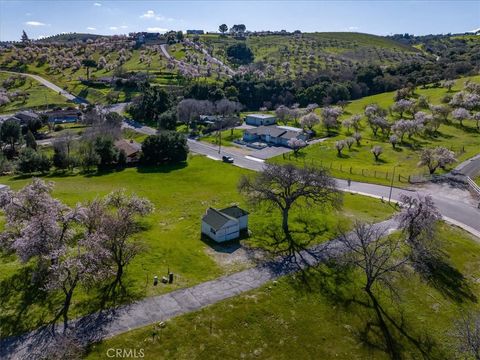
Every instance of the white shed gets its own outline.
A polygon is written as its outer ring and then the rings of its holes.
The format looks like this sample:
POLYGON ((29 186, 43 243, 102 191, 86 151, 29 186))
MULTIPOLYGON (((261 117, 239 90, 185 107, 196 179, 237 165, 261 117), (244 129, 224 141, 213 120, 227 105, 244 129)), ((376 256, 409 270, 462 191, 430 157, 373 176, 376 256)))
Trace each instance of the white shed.
POLYGON ((205 214, 202 218, 202 223, 201 227, 202 233, 217 242, 222 242, 235 239, 240 236, 240 231, 248 229, 248 212, 236 206, 232 206, 222 210, 217 210, 213 208, 208 208, 205 214))
POLYGON ((276 123, 276 118, 274 115, 266 114, 248 114, 245 118, 245 123, 249 125, 260 126, 271 125, 276 123))

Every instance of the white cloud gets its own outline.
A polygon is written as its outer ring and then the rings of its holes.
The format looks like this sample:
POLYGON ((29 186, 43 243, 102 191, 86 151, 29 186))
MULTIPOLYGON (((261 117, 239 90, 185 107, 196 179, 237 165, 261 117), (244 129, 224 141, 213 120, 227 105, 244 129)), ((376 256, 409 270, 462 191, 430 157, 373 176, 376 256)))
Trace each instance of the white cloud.
POLYGON ((111 26, 110 25, 109 30, 118 30, 119 28, 115 26, 111 26))
POLYGON ((125 29, 129 27, 127 25, 123 25, 119 27, 123 29, 125 29))
POLYGON ((144 18, 155 18, 155 16, 156 16, 154 11, 152 10, 147 10, 144 14, 139 17, 144 18))
POLYGON ((170 22, 176 20, 173 18, 168 18, 164 16, 156 14, 154 11, 155 10, 147 10, 144 14, 140 16, 140 18, 149 19, 153 19, 159 21, 168 21, 170 22))
POLYGON ((39 35, 37 38, 38 40, 43 39, 47 37, 47 35, 39 35))
POLYGON ((101 7, 103 5, 101 3, 95 2, 93 5, 97 7, 101 7))
POLYGON ((96 30, 96 27, 88 27, 85 29, 90 30, 96 30))
POLYGON ((165 32, 169 30, 165 28, 155 27, 149 27, 148 26, 147 31, 152 32, 165 32))
POLYGON ((25 24, 29 26, 46 26, 46 24, 38 21, 27 21, 25 24))
POLYGON ((359 27, 355 26, 351 26, 346 29, 349 31, 354 31, 359 29, 359 27))

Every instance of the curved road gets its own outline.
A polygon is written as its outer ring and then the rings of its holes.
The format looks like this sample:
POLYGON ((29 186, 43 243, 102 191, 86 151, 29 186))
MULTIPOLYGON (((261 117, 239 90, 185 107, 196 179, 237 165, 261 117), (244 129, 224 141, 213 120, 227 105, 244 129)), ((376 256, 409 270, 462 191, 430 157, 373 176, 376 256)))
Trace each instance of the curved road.
POLYGON ((38 75, 26 73, 22 73, 9 71, 4 71, 2 70, 1 72, 9 73, 14 74, 19 74, 27 76, 34 79, 35 80, 50 89, 63 96, 68 100, 72 101, 76 103, 89 103, 84 99, 80 98, 68 92, 56 85, 38 75))

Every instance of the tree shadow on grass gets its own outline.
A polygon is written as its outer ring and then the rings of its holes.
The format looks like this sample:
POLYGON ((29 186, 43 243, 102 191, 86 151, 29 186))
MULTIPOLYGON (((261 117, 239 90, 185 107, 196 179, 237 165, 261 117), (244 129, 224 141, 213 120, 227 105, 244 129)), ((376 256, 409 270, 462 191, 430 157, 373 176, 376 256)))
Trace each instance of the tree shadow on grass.
POLYGON ((137 168, 137 172, 142 173, 168 173, 173 171, 182 169, 187 167, 188 165, 189 164, 185 161, 186 162, 182 162, 174 164, 168 164, 156 166, 150 166, 138 165, 137 168))
POLYGON ((103 283, 88 291, 88 298, 85 299, 76 303, 76 309, 83 314, 90 314, 110 309, 114 309, 121 305, 134 302, 144 297, 145 295, 141 290, 134 291, 135 286, 134 282, 135 280, 125 277, 121 283, 112 279, 103 283))
POLYGON ((421 333, 408 323, 401 308, 392 296, 391 300, 395 311, 387 310, 375 296, 375 301, 370 301, 368 297, 356 283, 355 271, 352 267, 343 265, 333 261, 328 261, 315 268, 308 271, 308 287, 304 286, 304 282, 292 277, 290 279, 290 284, 298 292, 319 292, 325 301, 331 304, 332 311, 342 311, 353 315, 358 321, 358 325, 354 326, 352 332, 364 346, 370 349, 388 353, 388 348, 382 330, 382 326, 388 331, 393 339, 394 347, 400 358, 404 358, 404 355, 412 356, 412 348, 419 358, 430 359, 438 358, 439 348, 433 339, 426 333, 421 333))
POLYGON ((425 261, 426 271, 420 271, 420 275, 432 286, 440 292, 440 293, 458 303, 463 303, 467 301, 477 303, 477 297, 471 289, 468 281, 460 271, 453 266, 446 260, 445 255, 442 256, 438 255, 425 261))
POLYGON ((459 123, 455 123, 451 125, 457 129, 470 134, 478 134, 479 131, 478 130, 476 127, 472 127, 465 125, 466 124, 460 125, 459 123))
POLYGON ((11 276, 5 279, 0 282, 0 327, 2 337, 19 334, 33 328, 44 325, 51 315, 55 307, 54 297, 50 296, 47 292, 42 290, 41 279, 33 280, 33 271, 31 267, 25 266, 20 269, 11 276), (36 318, 32 318, 32 307, 34 307, 36 318))

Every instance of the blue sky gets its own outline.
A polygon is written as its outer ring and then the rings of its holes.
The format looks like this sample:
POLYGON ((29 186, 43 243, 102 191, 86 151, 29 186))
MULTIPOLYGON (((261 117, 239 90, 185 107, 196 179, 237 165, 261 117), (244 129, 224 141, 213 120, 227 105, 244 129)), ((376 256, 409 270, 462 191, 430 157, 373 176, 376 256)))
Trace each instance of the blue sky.
POLYGON ((19 40, 23 28, 33 38, 65 32, 86 32, 102 34, 121 34, 136 31, 155 31, 197 29, 216 31, 219 24, 224 23, 230 26, 235 23, 244 23, 249 30, 278 30, 285 29, 291 31, 298 29, 305 31, 355 31, 382 35, 407 32, 416 34, 445 33, 455 33, 480 28, 480 1, 313 1, 134 1, 104 1, 38 0, 32 1, 0 0, 0 40, 19 40))

